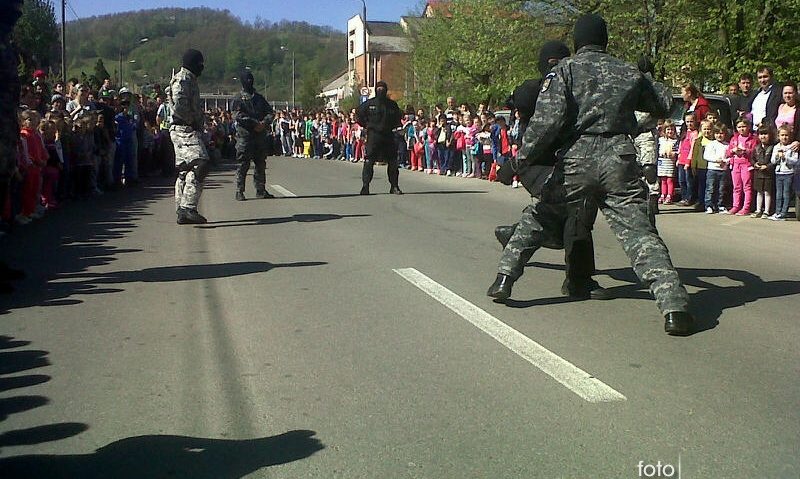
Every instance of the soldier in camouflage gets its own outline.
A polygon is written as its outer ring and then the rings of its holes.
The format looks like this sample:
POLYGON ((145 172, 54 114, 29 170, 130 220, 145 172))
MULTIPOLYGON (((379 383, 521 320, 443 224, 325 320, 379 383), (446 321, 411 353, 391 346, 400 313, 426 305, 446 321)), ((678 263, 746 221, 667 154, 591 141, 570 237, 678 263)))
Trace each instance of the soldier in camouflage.
MULTIPOLYGON (((635 112, 638 126, 638 134, 634 138, 634 143, 637 153, 637 160, 642 170, 643 179, 647 184, 649 193, 648 202, 648 216, 652 225, 656 226, 655 218, 658 213, 658 198, 660 194, 660 184, 657 174, 657 140, 654 130, 659 119, 646 112, 635 112)), ((644 73, 649 73, 652 77, 654 70, 654 66, 651 60, 643 54, 639 59, 638 64, 639 70, 644 73)))
POLYGON ((631 138, 638 131, 634 110, 665 117, 671 104, 671 97, 665 88, 658 88, 649 76, 640 72, 636 66, 624 62, 606 53, 608 38, 606 23, 600 15, 590 14, 578 18, 574 29, 575 55, 557 65, 544 81, 537 102, 535 115, 525 133, 519 156, 535 163, 539 154, 547 149, 556 138, 571 135, 573 139, 561 151, 558 166, 564 173, 568 214, 584 228, 591 228, 579 214, 585 201, 592 200, 598 205, 629 258, 639 279, 648 286, 665 318, 665 331, 672 335, 690 335, 694 329, 694 320, 688 312, 688 294, 672 264, 667 247, 648 220, 646 187, 641 180, 641 170, 636 161, 636 151, 631 138))
MULTIPOLYGON (((513 283, 522 275, 525 265, 539 247, 558 249, 565 248, 566 278, 562 287, 562 293, 578 299, 609 299, 611 295, 591 278, 594 271, 594 254, 591 231, 584 231, 585 235, 579 240, 575 239, 565 245, 563 240, 567 218, 563 175, 558 171, 554 171, 555 151, 559 145, 554 144, 547 156, 550 160, 542 160, 538 165, 519 164, 519 175, 523 184, 531 195, 531 203, 524 210, 518 223, 511 226, 499 226, 495 231, 496 236, 504 248, 495 282, 489 288, 487 295, 499 300, 505 300, 510 296, 513 283)), ((520 131, 524 131, 533 115, 537 96, 541 87, 541 80, 528 80, 515 89, 510 101, 520 114, 520 131)), ((539 57, 539 69, 544 78, 556 63, 570 54, 568 47, 560 41, 550 41, 543 44, 539 57)), ((590 223, 594 222, 597 210, 593 204, 588 204, 584 213, 591 216, 590 223)))
POLYGON ((269 198, 273 196, 266 191, 266 159, 268 152, 268 141, 272 140, 268 133, 268 129, 272 122, 274 115, 274 110, 261 94, 254 90, 254 77, 250 71, 245 70, 240 75, 240 80, 243 88, 238 99, 233 104, 236 126, 236 155, 239 166, 236 173, 236 187, 235 200, 240 201, 246 200, 244 193, 246 176, 252 160, 254 164, 254 184, 257 198, 269 198))
POLYGON ((201 224, 207 221, 197 210, 204 179, 208 172, 209 156, 203 141, 202 134, 205 118, 201 106, 199 88, 197 79, 204 67, 203 53, 190 48, 183 54, 182 67, 172 78, 169 86, 172 105, 172 123, 170 127, 170 135, 175 151, 175 162, 178 173, 175 188, 177 224, 201 224))

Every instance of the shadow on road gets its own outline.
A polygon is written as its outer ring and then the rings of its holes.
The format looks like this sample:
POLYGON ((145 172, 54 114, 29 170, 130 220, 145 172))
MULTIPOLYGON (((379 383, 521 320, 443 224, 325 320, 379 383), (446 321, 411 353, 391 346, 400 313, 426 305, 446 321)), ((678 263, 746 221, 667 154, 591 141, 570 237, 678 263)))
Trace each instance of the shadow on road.
MULTIPOLYGON (((747 271, 727 269, 683 268, 677 268, 680 277, 686 286, 696 287, 700 290, 690 294, 691 310, 697 321, 698 332, 712 329, 719 324, 719 319, 725 310, 742 306, 759 300, 800 294, 800 281, 783 280, 765 281, 759 276, 747 271), (738 283, 726 286, 717 283, 738 283)), ((652 299, 651 293, 642 286, 631 268, 619 268, 597 271, 598 276, 606 275, 616 280, 626 282, 630 284, 607 288, 614 298, 639 299, 652 299)), ((541 305, 559 304, 576 301, 567 297, 556 297, 522 301, 514 300, 507 300, 506 305, 516 308, 524 308, 541 305)), ((546 269, 564 270, 564 266, 537 262, 533 262, 528 265, 546 269)))
MULTIPOLYGON (((488 194, 488 191, 478 190, 445 190, 437 191, 433 190, 429 191, 405 192, 404 195, 438 195, 461 194, 488 194)), ((310 195, 288 197, 277 197, 276 199, 284 200, 303 199, 320 199, 341 198, 356 197, 363 196, 358 193, 344 193, 340 194, 310 195)), ((391 196, 388 190, 384 193, 372 193, 367 196, 391 196)))
POLYGON ((165 435, 151 435, 126 438, 107 445, 90 454, 74 455, 28 455, 0 459, 0 470, 5 478, 75 478, 90 479, 94 478, 137 479, 151 478, 234 479, 243 477, 265 467, 288 463, 309 457, 325 447, 315 436, 315 431, 293 430, 276 436, 244 440, 224 440, 165 435))
POLYGON ((298 214, 288 217, 263 218, 220 221, 211 221, 206 224, 195 226, 195 228, 202 229, 212 229, 228 227, 255 226, 259 226, 270 225, 293 222, 318 222, 336 220, 346 218, 352 218, 367 217, 372 216, 367 214, 354 214, 350 215, 328 214, 298 214))

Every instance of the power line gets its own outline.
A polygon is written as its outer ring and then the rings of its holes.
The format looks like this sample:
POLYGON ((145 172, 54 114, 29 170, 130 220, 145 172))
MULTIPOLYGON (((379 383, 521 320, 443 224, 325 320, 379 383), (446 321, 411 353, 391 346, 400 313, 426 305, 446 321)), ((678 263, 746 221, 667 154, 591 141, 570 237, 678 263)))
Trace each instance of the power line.
POLYGON ((75 18, 75 20, 80 21, 81 19, 77 14, 73 8, 70 2, 66 1, 65 0, 66 5, 72 13, 75 18))

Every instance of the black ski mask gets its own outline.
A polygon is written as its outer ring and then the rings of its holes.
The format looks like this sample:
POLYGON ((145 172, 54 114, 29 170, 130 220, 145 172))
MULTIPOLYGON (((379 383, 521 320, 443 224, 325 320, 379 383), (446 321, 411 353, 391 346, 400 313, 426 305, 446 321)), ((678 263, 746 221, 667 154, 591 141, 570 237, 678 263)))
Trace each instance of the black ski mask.
POLYGON ((542 77, 546 76, 554 65, 556 63, 550 62, 553 60, 560 60, 569 56, 570 56, 570 51, 566 44, 560 41, 547 41, 542 47, 540 51, 539 58, 538 67, 542 77))
POLYGON ((7 10, 1 18, 0 16, 0 33, 5 34, 10 33, 13 29, 15 24, 22 15, 23 0, 11 0, 10 4, 8 5, 7 10))
POLYGON ((574 31, 574 48, 576 52, 581 48, 588 45, 594 45, 602 47, 605 51, 608 43, 608 38, 607 25, 602 16, 595 14, 585 14, 578 18, 575 24, 574 31))
POLYGON ((202 54, 200 51, 193 49, 188 49, 183 55, 182 62, 182 66, 186 68, 190 71, 197 76, 200 76, 204 68, 204 59, 202 54))
POLYGON ((240 72, 240 80, 244 91, 252 94, 254 91, 254 78, 251 72, 247 70, 240 72))
POLYGON ((383 81, 377 81, 375 89, 376 97, 381 99, 385 99, 387 97, 388 87, 387 83, 383 81))

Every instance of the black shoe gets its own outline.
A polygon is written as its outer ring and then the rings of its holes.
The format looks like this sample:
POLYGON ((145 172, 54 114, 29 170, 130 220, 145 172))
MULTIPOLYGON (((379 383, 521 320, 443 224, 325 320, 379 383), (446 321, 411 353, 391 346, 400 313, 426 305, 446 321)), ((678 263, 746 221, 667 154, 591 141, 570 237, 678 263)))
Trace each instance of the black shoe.
POLYGON ((665 332, 674 336, 688 336, 694 332, 694 319, 689 312, 678 311, 669 313, 665 316, 665 332))
POLYGON ((572 298, 584 300, 588 299, 601 300, 607 300, 612 298, 612 297, 608 290, 602 287, 594 280, 590 280, 584 285, 579 285, 571 283, 567 278, 562 284, 561 293, 572 298))
POLYGON ((509 226, 504 225, 496 227, 494 231, 496 238, 504 249, 508 243, 513 235, 516 228, 517 224, 509 226))
POLYGON ((389 193, 392 194, 398 195, 402 195, 403 193, 398 186, 392 186, 389 193))
POLYGON ((247 199, 242 191, 237 191, 235 194, 235 200, 238 201, 244 201, 247 199))
POLYGON ((360 195, 368 195, 370 194, 368 185, 363 185, 361 190, 360 191, 360 195))
POLYGON ((178 215, 177 222, 179 224, 203 224, 207 223, 207 219, 198 213, 196 209, 188 209, 184 208, 178 215))
POLYGON ((265 199, 274 198, 274 196, 267 191, 263 190, 256 193, 256 197, 260 199, 265 199))
POLYGON ((490 287, 487 292, 487 296, 500 300, 504 300, 510 297, 514 281, 509 275, 499 273, 496 278, 495 282, 490 287))

